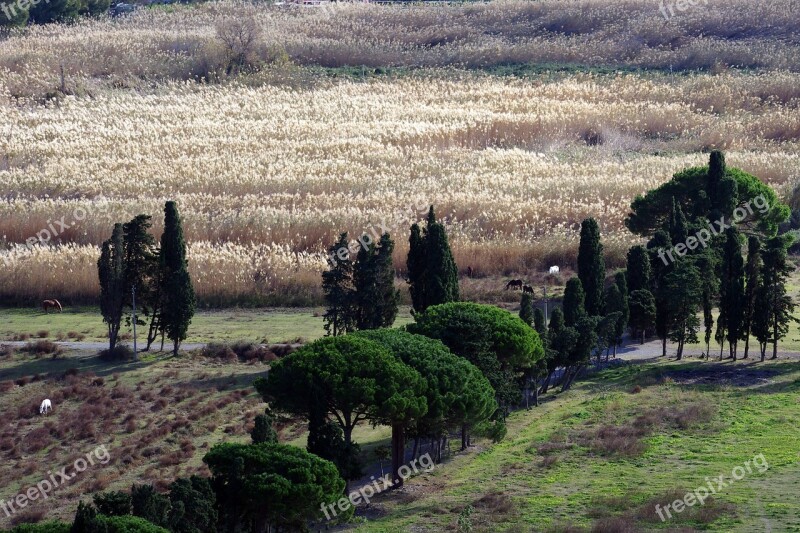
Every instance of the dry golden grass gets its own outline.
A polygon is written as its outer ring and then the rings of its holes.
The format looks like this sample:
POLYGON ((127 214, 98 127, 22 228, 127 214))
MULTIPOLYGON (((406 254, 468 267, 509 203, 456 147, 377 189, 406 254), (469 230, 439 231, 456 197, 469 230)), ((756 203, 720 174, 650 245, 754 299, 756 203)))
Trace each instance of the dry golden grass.
POLYGON ((0 71, 5 71, 12 94, 41 96, 62 87, 62 71, 68 91, 95 91, 98 86, 147 87, 155 80, 218 79, 224 76, 225 51, 215 34, 220 20, 252 17, 263 30, 264 37, 252 51, 253 60, 271 61, 284 56, 299 64, 339 67, 344 65, 432 67, 489 67, 512 64, 584 65, 673 70, 718 70, 733 67, 800 70, 800 52, 798 44, 800 1, 709 0, 665 20, 656 0, 537 0, 500 0, 491 2, 462 5, 415 5, 398 7, 341 3, 317 9, 217 2, 178 8, 143 10, 123 19, 83 22, 70 28, 47 26, 28 29, 0 42, 0 71))
POLYGON ((55 293, 66 300, 90 297, 96 293, 96 246, 109 235, 112 224, 143 212, 154 216, 158 233, 163 201, 174 198, 180 205, 190 246, 190 264, 201 298, 215 303, 284 293, 308 304, 318 298, 318 274, 325 263, 321 252, 341 230, 356 234, 381 224, 397 238, 396 265, 402 273, 409 222, 420 219, 430 203, 445 220, 460 268, 472 267, 481 277, 538 271, 552 264, 569 265, 574 260, 579 222, 588 215, 599 219, 611 265, 619 265, 633 239, 622 223, 632 198, 666 180, 679 169, 705 163, 704 149, 726 148, 729 162, 780 188, 798 178, 797 98, 784 103, 773 92, 777 80, 796 84, 800 75, 786 73, 758 76, 735 74, 669 77, 575 75, 551 82, 466 75, 453 79, 416 77, 363 83, 343 81, 301 91, 270 86, 164 86, 153 94, 113 91, 90 97, 67 97, 56 106, 6 105, 0 132, 0 151, 7 164, 0 172, 0 235, 10 244, 20 244, 46 229, 57 248, 19 248, 5 258, 11 268, 0 271, 0 293, 11 299, 38 299, 55 293))
POLYGON ((0 273, 0 297, 18 304, 56 295, 71 303, 95 297, 97 248, 115 223, 144 212, 153 215, 158 233, 164 200, 178 200, 190 246, 190 268, 203 303, 317 304, 320 271, 324 266, 323 250, 341 230, 356 235, 372 227, 389 229, 397 241, 395 265, 402 276, 408 227, 432 203, 445 220, 460 269, 472 268, 478 278, 465 287, 470 296, 496 298, 495 276, 532 277, 552 264, 569 266, 574 262, 578 225, 587 215, 599 219, 611 267, 621 265, 626 249, 634 240, 622 225, 630 200, 686 167, 705 163, 708 148, 726 149, 729 162, 780 188, 800 179, 800 67, 792 0, 754 4, 740 0, 699 5, 666 22, 650 0, 507 1, 459 6, 413 6, 339 5, 318 9, 255 7, 226 2, 163 10, 144 10, 126 18, 30 28, 0 39, 0 248, 6 248, 0 273), (673 68, 709 68, 713 73, 568 74, 504 77, 434 66, 493 67, 507 63, 673 68), (233 80, 223 75, 225 52, 214 28, 237 17, 251 17, 264 36, 248 53, 252 71, 233 80), (297 64, 427 67, 417 73, 353 80, 321 76, 297 64), (19 245, 47 230, 52 247, 27 250, 19 245), (769 67, 763 72, 735 72, 725 66, 769 67), (225 83, 194 83, 200 77, 225 83))

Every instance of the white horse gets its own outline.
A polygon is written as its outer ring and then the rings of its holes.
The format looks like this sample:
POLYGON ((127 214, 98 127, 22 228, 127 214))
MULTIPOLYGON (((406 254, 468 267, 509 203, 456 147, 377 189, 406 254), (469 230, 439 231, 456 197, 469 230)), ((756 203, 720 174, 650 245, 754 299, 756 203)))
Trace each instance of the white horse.
POLYGON ((52 411, 52 406, 51 401, 50 399, 46 399, 41 403, 40 410, 40 414, 45 414, 49 411, 52 411))
POLYGON ((557 274, 560 272, 560 268, 557 266, 551 266, 549 269, 549 274, 557 274))

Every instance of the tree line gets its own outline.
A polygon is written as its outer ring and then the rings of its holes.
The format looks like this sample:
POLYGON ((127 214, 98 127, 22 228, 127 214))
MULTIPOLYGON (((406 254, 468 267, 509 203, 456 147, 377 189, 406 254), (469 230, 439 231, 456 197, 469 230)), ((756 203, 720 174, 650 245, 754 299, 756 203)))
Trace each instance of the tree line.
POLYGON ((146 351, 160 335, 163 350, 165 336, 173 342, 173 353, 177 355, 181 342, 186 338, 189 325, 195 312, 196 300, 189 272, 181 219, 175 202, 169 201, 165 205, 164 230, 158 245, 150 232, 152 224, 150 215, 139 215, 127 223, 118 223, 114 225, 111 237, 102 244, 100 257, 97 264, 100 287, 100 310, 108 329, 109 347, 107 354, 113 357, 118 343, 120 329, 127 309, 133 309, 135 298, 137 326, 147 326, 146 351))
POLYGON ((719 359, 723 359, 726 342, 728 347, 728 359, 737 360, 743 340, 742 358, 749 358, 750 336, 757 339, 761 360, 765 359, 768 345, 772 345, 772 359, 777 358, 778 345, 788 332, 795 306, 787 291, 788 276, 794 270, 788 259, 788 250, 793 243, 792 234, 778 234, 779 225, 789 219, 789 208, 779 201, 773 190, 755 177, 726 165, 723 152, 715 151, 710 154, 709 166, 691 168, 675 175, 672 180, 633 201, 626 225, 632 232, 649 239, 646 244, 632 247, 627 254, 627 277, 632 334, 644 340, 647 335, 654 334, 662 341, 662 354, 666 355, 668 340, 677 344, 677 358, 682 359, 685 344, 700 342, 698 335, 702 330, 706 354, 710 356, 712 335, 719 347, 719 359))

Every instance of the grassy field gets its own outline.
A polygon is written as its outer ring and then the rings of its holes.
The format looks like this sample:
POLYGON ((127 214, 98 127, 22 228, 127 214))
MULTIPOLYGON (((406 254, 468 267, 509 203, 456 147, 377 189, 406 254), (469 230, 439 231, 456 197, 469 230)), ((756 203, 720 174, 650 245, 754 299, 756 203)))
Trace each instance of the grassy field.
MULTIPOLYGON (((402 490, 378 497, 353 525, 357 531, 550 531, 554 532, 595 531, 800 531, 800 512, 793 494, 800 483, 797 443, 800 433, 797 424, 800 363, 795 360, 764 363, 668 362, 630 364, 591 374, 567 393, 546 395, 542 406, 510 414, 508 437, 497 446, 480 440, 466 452, 458 452, 455 440, 446 461, 433 472, 414 478, 402 490), (705 503, 662 523, 655 514, 654 504, 664 505, 724 474, 729 482, 734 468, 750 460, 753 468, 742 480, 734 481, 705 503), (762 472, 751 460, 762 453, 769 468, 762 472)), ((27 515, 69 518, 82 494, 111 489, 126 489, 134 482, 150 481, 163 488, 175 476, 206 472, 200 459, 214 442, 245 441, 254 416, 264 407, 250 385, 268 366, 224 363, 192 356, 173 358, 149 356, 136 365, 108 365, 77 351, 58 359, 34 359, 17 355, 0 359, 0 399, 5 417, 0 439, 0 473, 5 481, 1 497, 7 498, 40 480, 47 470, 71 464, 75 458, 105 443, 111 461, 57 489, 49 499, 28 510, 27 515), (44 396, 54 399, 55 413, 45 418, 33 413, 44 396)), ((373 449, 388 442, 389 428, 362 425, 354 434, 366 461, 374 467, 373 449)), ((305 429, 287 421, 279 423, 282 440, 303 447, 305 429)))
POLYGON ((797 443, 800 431, 794 422, 800 411, 797 398, 800 368, 799 363, 746 364, 686 362, 633 365, 597 373, 570 392, 552 397, 541 407, 511 414, 507 439, 495 446, 481 446, 467 454, 459 454, 432 474, 415 479, 401 495, 392 495, 379 503, 385 517, 360 526, 358 531, 550 531, 554 532, 593 531, 800 531, 800 511, 795 496, 800 477, 797 443), (666 505, 723 474, 730 484, 705 503, 662 523, 655 512, 654 504, 666 505), (762 473, 754 469, 741 480, 732 480, 732 470, 762 453, 770 467, 762 473))
MULTIPOLYGON (((239 340, 262 343, 301 343, 314 340, 324 335, 322 309, 254 309, 231 310, 199 311, 192 320, 187 343, 229 342, 239 340)), ((71 331, 82 335, 85 342, 107 342, 107 331, 97 308, 78 307, 66 310, 62 313, 44 314, 41 310, 21 309, 2 309, 3 322, 0 326, 0 338, 7 340, 22 339, 26 335, 33 339, 40 337, 51 339, 74 340, 66 336, 71 331)), ((395 325, 400 326, 411 321, 410 309, 403 307, 395 325)), ((127 336, 131 334, 131 329, 123 327, 123 334, 127 336)), ((143 333, 141 329, 137 332, 141 341, 143 333)))

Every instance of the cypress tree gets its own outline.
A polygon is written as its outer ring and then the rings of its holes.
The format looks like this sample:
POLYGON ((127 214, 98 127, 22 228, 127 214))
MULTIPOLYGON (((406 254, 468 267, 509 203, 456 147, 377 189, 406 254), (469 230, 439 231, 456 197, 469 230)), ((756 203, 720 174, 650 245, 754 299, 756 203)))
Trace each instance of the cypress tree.
POLYGON ((407 267, 409 290, 411 297, 413 310, 417 312, 423 312, 427 307, 427 301, 425 277, 426 265, 426 245, 422 233, 418 224, 412 224, 409 240, 409 250, 407 258, 407 267))
POLYGON ((605 271, 605 265, 603 257, 603 248, 600 237, 599 227, 595 219, 589 218, 582 221, 577 263, 578 269, 578 277, 581 282, 585 295, 585 310, 591 316, 598 316, 602 314, 603 310, 605 271))
POLYGON ((395 288, 395 271, 393 261, 394 242, 388 233, 384 233, 381 237, 375 259, 377 280, 376 285, 379 300, 377 307, 380 327, 391 327, 397 317, 400 298, 399 290, 395 288))
POLYGON ((756 309, 756 298, 758 294, 760 282, 762 266, 761 253, 761 243, 757 236, 750 236, 748 239, 748 247, 747 260, 745 268, 745 273, 746 281, 743 306, 743 317, 742 338, 745 342, 743 358, 747 360, 749 353, 749 344, 754 314, 756 309))
POLYGON ((394 269, 392 261, 392 255, 394 244, 387 232, 381 238, 378 244, 370 244, 363 246, 359 251, 353 274, 356 325, 357 329, 375 329, 385 327, 391 327, 397 315, 399 300, 399 292, 394 286, 394 269))
POLYGON ((278 443, 278 435, 273 426, 273 418, 268 411, 263 414, 256 416, 254 420, 254 426, 251 432, 251 439, 254 444, 267 443, 278 443))
MULTIPOLYGON (((131 289, 135 287, 137 310, 137 325, 145 325, 145 322, 138 319, 140 316, 151 317, 157 328, 157 321, 156 316, 159 303, 158 278, 158 251, 155 239, 148 231, 152 226, 150 215, 139 215, 123 226, 125 254, 125 299, 126 305, 132 306, 132 298, 131 289)), ((148 332, 148 348, 152 341, 148 332)))
POLYGON ((741 246, 740 234, 736 228, 728 228, 725 233, 727 238, 724 245, 721 269, 720 298, 720 309, 718 321, 718 338, 728 341, 730 357, 736 361, 738 341, 742 334, 744 303, 744 263, 741 246))
POLYGON ((531 294, 522 292, 520 307, 519 316, 523 321, 529 325, 533 326, 534 322, 534 313, 532 299, 531 294))
POLYGON ((540 308, 536 307, 534 310, 533 322, 534 328, 539 334, 542 341, 546 343, 547 334, 547 330, 546 319, 543 312, 540 308))
POLYGON ((672 244, 685 243, 688 237, 688 223, 680 205, 676 201, 674 196, 672 199, 672 206, 669 229, 672 244))
POLYGON ((644 289, 631 292, 630 297, 630 307, 631 317, 630 321, 631 329, 633 335, 641 334, 641 343, 644 343, 647 330, 655 326, 657 315, 657 310, 655 298, 649 290, 644 289))
POLYGON ((433 208, 431 205, 427 230, 427 260, 428 288, 428 306, 451 302, 459 301, 458 271, 453 257, 443 223, 436 222, 433 213, 433 208))
POLYGON ((762 362, 765 357, 767 343, 773 343, 773 352, 772 359, 776 359, 778 343, 787 334, 790 322, 795 321, 793 314, 795 305, 787 293, 786 285, 789 275, 793 269, 787 260, 787 250, 793 240, 787 236, 772 237, 767 241, 762 252, 763 265, 762 270, 762 281, 756 301, 756 307, 759 311, 754 314, 752 329, 760 344, 762 362))
POLYGON ((669 330, 670 340, 677 343, 677 360, 682 359, 684 347, 687 342, 692 343, 697 341, 697 332, 699 325, 697 313, 702 302, 703 293, 700 272, 691 260, 683 259, 677 262, 676 266, 666 277, 664 281, 665 290, 672 295, 668 301, 670 321, 669 330))
POLYGON ((614 321, 605 328, 604 339, 607 343, 608 348, 613 348, 613 355, 616 356, 616 347, 621 344, 626 324, 624 320, 624 316, 626 312, 627 304, 624 299, 619 287, 616 283, 609 286, 606 292, 605 299, 606 304, 605 309, 605 315, 614 321))
POLYGON ((162 300, 161 323, 166 337, 173 341, 173 354, 177 356, 181 341, 185 340, 190 323, 195 311, 196 303, 195 295, 188 269, 188 265, 186 257, 186 245, 183 234, 182 224, 175 201, 168 201, 165 205, 165 214, 164 231, 161 238, 159 265, 161 273, 161 294, 162 300))
POLYGON ((563 300, 563 312, 564 322, 567 327, 574 327, 580 319, 587 314, 585 308, 585 297, 581 281, 576 277, 572 277, 567 282, 564 293, 563 300))
POLYGON ((671 262, 666 265, 659 255, 659 250, 671 248, 672 244, 670 236, 663 230, 657 230, 647 246, 650 257, 652 276, 652 287, 651 291, 655 299, 656 309, 655 331, 662 344, 662 356, 666 356, 666 349, 670 326, 669 303, 670 296, 665 287, 664 280, 674 266, 671 262))
POLYGON ((627 254, 627 265, 626 274, 628 291, 631 293, 638 290, 651 290, 652 286, 650 259, 646 250, 641 244, 630 248, 627 254))
POLYGON ((123 225, 118 223, 114 226, 111 238, 107 240, 102 244, 100 257, 97 264, 100 289, 100 308, 103 320, 107 324, 109 343, 109 350, 113 350, 116 345, 121 324, 124 304, 126 300, 125 279, 125 260, 123 225))
POLYGON ((615 284, 619 289, 622 299, 622 307, 620 311, 622 312, 621 321, 623 331, 626 329, 630 319, 629 298, 629 293, 626 273, 623 271, 615 273, 615 284))
POLYGON ((345 334, 355 329, 353 309, 354 288, 353 283, 353 263, 348 246, 348 233, 340 234, 338 241, 329 248, 329 257, 335 258, 331 261, 330 268, 322 273, 322 288, 327 307, 323 319, 326 335, 336 336, 345 334))
POLYGON ((704 340, 706 347, 705 352, 707 356, 710 354, 710 342, 713 331, 714 321, 713 312, 714 304, 719 292, 719 281, 717 275, 717 270, 718 258, 714 249, 707 249, 696 256, 695 263, 700 273, 702 282, 702 303, 704 334, 704 340))
POLYGON ((453 258, 444 226, 436 220, 433 206, 431 206, 427 218, 427 224, 425 230, 421 233, 418 225, 414 224, 411 228, 411 233, 409 241, 410 246, 407 260, 408 278, 414 311, 421 312, 430 306, 459 300, 458 272, 456 264, 453 258))

